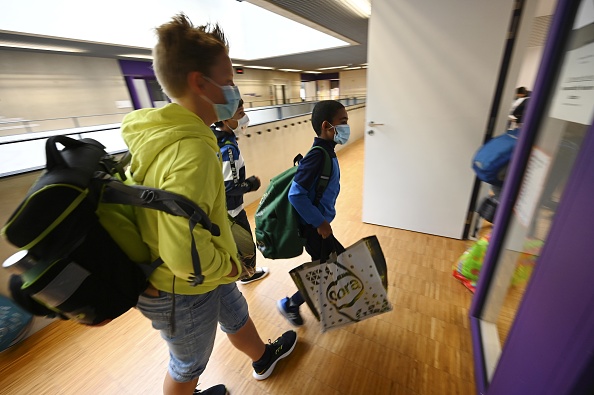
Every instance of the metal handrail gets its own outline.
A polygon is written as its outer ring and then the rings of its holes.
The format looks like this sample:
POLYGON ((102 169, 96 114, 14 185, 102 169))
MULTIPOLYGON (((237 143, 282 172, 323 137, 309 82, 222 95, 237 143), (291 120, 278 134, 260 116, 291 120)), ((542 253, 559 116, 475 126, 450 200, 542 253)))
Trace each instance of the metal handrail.
MULTIPOLYGON (((24 127, 27 133, 35 133, 32 129, 31 123, 37 123, 42 122, 55 121, 72 120, 74 127, 80 127, 79 119, 88 118, 104 117, 109 116, 120 115, 124 116, 129 112, 121 112, 117 113, 113 113, 90 115, 84 115, 61 117, 30 120, 32 119, 18 119, 4 120, 0 119, 0 127, 3 125, 10 125, 15 124, 20 126, 21 125, 24 127)), ((37 124, 32 126, 38 126, 37 124)))

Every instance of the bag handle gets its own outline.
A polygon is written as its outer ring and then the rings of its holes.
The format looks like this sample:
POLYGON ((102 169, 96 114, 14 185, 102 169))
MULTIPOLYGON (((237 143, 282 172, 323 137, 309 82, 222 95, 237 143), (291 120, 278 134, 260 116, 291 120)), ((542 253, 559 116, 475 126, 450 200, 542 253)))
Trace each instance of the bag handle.
POLYGON ((338 253, 337 248, 337 241, 333 233, 325 239, 322 238, 321 243, 321 248, 320 263, 326 263, 332 253, 338 253))
POLYGON ((75 169, 75 174, 79 175, 82 188, 88 186, 87 180, 90 180, 97 169, 99 163, 107 154, 103 145, 96 140, 88 139, 77 140, 64 135, 59 135, 48 138, 45 145, 46 155, 46 168, 47 172, 57 171, 63 169, 75 169), (57 143, 63 145, 65 149, 58 150, 57 143))
POLYGON ((62 135, 52 136, 47 139, 45 148, 47 161, 46 164, 47 170, 50 171, 57 167, 69 167, 66 163, 62 155, 62 151, 57 148, 56 144, 59 143, 63 145, 65 149, 84 146, 84 143, 66 136, 62 135))

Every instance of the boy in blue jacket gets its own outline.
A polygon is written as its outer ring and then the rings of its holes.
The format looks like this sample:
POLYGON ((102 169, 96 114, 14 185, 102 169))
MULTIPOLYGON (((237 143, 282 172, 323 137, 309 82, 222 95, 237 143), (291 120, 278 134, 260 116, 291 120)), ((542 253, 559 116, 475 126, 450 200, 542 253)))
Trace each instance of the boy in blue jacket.
MULTIPOLYGON (((316 188, 323 169, 325 157, 324 153, 319 150, 310 150, 300 162, 289 192, 289 200, 300 216, 301 234, 306 240, 305 248, 313 261, 321 259, 328 259, 330 252, 335 251, 339 254, 344 251, 344 247, 334 238, 332 228, 330 224, 336 215, 335 205, 340 189, 340 171, 335 149, 336 144, 346 144, 350 135, 347 111, 340 102, 333 100, 326 100, 317 103, 312 112, 311 123, 318 137, 314 139, 313 146, 320 146, 327 152, 332 161, 332 171, 328 184, 317 205, 314 204, 316 197, 316 188)), ((305 302, 303 297, 298 290, 293 296, 283 298, 276 303, 279 311, 293 326, 300 326, 304 324, 298 308, 305 302)))

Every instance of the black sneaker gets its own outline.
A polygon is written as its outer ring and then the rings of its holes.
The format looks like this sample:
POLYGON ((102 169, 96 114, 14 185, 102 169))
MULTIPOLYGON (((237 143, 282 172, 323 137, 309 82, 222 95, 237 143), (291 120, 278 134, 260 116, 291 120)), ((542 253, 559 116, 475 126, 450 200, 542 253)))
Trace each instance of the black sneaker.
POLYGON ((254 369, 253 373, 253 377, 258 380, 263 380, 269 377, 272 373, 278 361, 288 356, 293 350, 297 342, 297 335, 295 331, 291 330, 286 332, 280 337, 272 343, 267 344, 266 347, 272 351, 272 356, 267 364, 262 365, 255 363, 252 364, 254 369))
POLYGON ((193 395, 198 395, 196 394, 203 395, 229 395, 229 394, 224 384, 219 384, 204 390, 195 389, 193 393, 193 395))
POLYGON ((294 326, 302 326, 304 322, 300 314, 299 310, 299 306, 290 306, 290 300, 287 296, 277 302, 277 307, 280 313, 294 326))
POLYGON ((250 277, 239 281, 242 284, 247 284, 262 279, 268 275, 269 271, 268 267, 256 267, 256 270, 253 276, 250 277))

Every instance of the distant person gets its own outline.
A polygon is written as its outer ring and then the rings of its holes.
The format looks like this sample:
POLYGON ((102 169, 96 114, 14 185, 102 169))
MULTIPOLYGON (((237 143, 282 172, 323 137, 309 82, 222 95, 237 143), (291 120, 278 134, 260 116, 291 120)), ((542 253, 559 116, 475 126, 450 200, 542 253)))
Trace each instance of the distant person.
MULTIPOLYGON (((240 99, 238 108, 234 115, 230 119, 222 121, 218 121, 211 127, 216 137, 221 152, 223 163, 223 175, 226 193, 226 200, 228 213, 234 222, 246 230, 251 234, 252 233, 249 221, 243 205, 243 195, 249 192, 258 190, 261 185, 260 179, 254 175, 246 179, 245 163, 240 151, 237 140, 237 134, 244 134, 249 124, 249 119, 244 110, 242 98, 240 99)), ((247 284, 264 278, 269 272, 268 267, 256 267, 255 273, 250 277, 245 279, 239 280, 240 283, 247 284)), ((256 253, 254 244, 254 249, 253 262, 249 265, 255 267, 256 253)))
MULTIPOLYGON (((333 231, 330 224, 336 216, 335 204, 340 190, 340 170, 335 151, 336 144, 346 144, 350 136, 347 111, 340 102, 333 100, 326 100, 317 103, 312 112, 311 124, 317 136, 314 140, 313 146, 319 146, 326 150, 332 161, 332 172, 327 186, 317 206, 313 204, 316 199, 316 187, 324 166, 325 154, 319 150, 310 150, 300 162, 289 192, 289 200, 299 215, 301 226, 301 234, 306 240, 305 248, 312 260, 327 259, 331 251, 335 251, 339 254, 344 252, 344 248, 333 235, 333 231)), ((294 295, 282 299, 277 302, 278 311, 294 326, 303 326, 303 319, 299 311, 300 307, 305 301, 301 292, 297 291, 294 295)))
POLYGON ((509 117, 509 122, 508 129, 513 129, 517 128, 521 126, 523 122, 524 113, 528 103, 529 99, 529 91, 524 87, 520 87, 516 89, 515 99, 510 109, 508 119, 509 117))
MULTIPOLYGON (((524 119, 525 111, 529 102, 530 96, 529 98, 530 93, 524 86, 516 88, 515 99, 511 106, 509 116, 508 130, 521 129, 524 119)), ((502 186, 492 185, 491 189, 492 191, 494 201, 499 203, 502 190, 502 186)), ((508 163, 500 170, 500 174, 499 178, 503 180, 506 175, 509 163, 508 163)))
MULTIPOLYGON (((220 229, 220 235, 216 237, 198 224, 193 233, 205 280, 197 284, 193 281, 194 273, 190 251, 193 241, 188 232, 188 220, 152 210, 138 210, 138 223, 143 239, 149 247, 153 260, 160 256, 164 262, 149 277, 150 285, 140 298, 137 307, 152 323, 167 343, 170 357, 168 369, 163 385, 164 395, 193 394, 213 350, 218 324, 233 345, 252 360, 254 378, 262 380, 270 376, 279 360, 288 356, 296 345, 297 337, 295 331, 288 331, 272 343, 264 344, 249 314, 247 302, 235 284, 242 268, 229 224, 219 147, 209 126, 216 121, 232 118, 238 106, 240 95, 233 82, 233 71, 224 34, 218 25, 194 26, 183 13, 156 29, 158 41, 153 51, 153 67, 159 83, 172 102, 164 107, 136 110, 127 115, 122 122, 122 135, 132 155, 130 170, 136 183, 181 194, 198 204, 220 229)), ((221 384, 198 392, 202 395, 226 395, 228 390, 221 384)))

